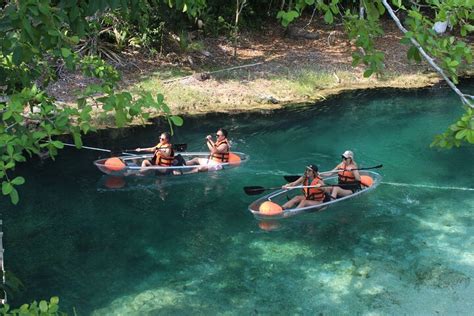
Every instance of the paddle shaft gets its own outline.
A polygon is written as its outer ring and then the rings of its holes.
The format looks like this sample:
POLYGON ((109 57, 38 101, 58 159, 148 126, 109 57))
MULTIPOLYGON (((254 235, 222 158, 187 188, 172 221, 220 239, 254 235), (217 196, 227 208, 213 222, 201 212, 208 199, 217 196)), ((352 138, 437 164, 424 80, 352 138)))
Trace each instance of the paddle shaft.
MULTIPOLYGON (((95 147, 85 146, 81 146, 81 149, 87 149, 97 151, 112 153, 112 151, 108 149, 97 148, 95 147)), ((75 147, 77 148, 76 145, 67 143, 62 143, 66 146, 75 147)), ((132 156, 138 156, 138 155, 130 153, 123 152, 122 154, 132 156)))
MULTIPOLYGON (((284 189, 281 187, 277 187, 267 188, 256 186, 253 186, 249 187, 244 187, 244 190, 246 194, 251 195, 256 195, 261 193, 265 191, 271 190, 284 189)), ((319 185, 299 186, 295 186, 286 188, 283 190, 290 191, 288 190, 299 189, 310 188, 314 188, 319 187, 317 188, 331 187, 340 186, 337 184, 333 184, 335 185, 325 185, 319 186, 319 185)), ((346 185, 353 186, 360 185, 357 183, 353 184, 344 184, 346 185)))
MULTIPOLYGON (((296 175, 288 175, 284 176, 285 180, 289 182, 293 182, 300 178, 302 176, 296 175)), ((355 170, 366 170, 382 168, 383 167, 382 163, 381 165, 379 165, 371 167, 359 168, 350 170, 350 171, 355 170)), ((321 172, 320 175, 328 174, 338 172, 338 170, 342 170, 344 169, 339 169, 337 170, 331 171, 321 172)))

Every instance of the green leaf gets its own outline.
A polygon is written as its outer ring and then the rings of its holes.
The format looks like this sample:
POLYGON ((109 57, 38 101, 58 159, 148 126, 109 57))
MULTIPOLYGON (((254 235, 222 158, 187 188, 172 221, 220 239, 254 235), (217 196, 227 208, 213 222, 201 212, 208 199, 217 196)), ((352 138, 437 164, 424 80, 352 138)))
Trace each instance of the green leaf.
POLYGON ((333 15, 331 11, 332 10, 327 10, 324 16, 324 19, 326 23, 331 24, 332 24, 334 19, 333 20, 333 15))
POLYGON ((39 304, 40 311, 44 313, 48 311, 48 305, 46 301, 45 300, 41 300, 39 304))
POLYGON ((14 187, 10 193, 10 197, 12 204, 17 205, 19 201, 19 196, 17 191, 14 187))
POLYGON ((25 183, 25 179, 23 177, 19 176, 15 178, 11 181, 12 184, 17 185, 21 185, 25 183))
POLYGON ((8 120, 11 116, 12 116, 13 112, 14 111, 8 110, 2 114, 4 115, 2 116, 4 121, 8 120))
POLYGON ((455 138, 460 140, 460 139, 464 138, 467 134, 468 130, 466 129, 464 129, 459 131, 455 134, 455 138))
POLYGON ((449 62, 448 65, 450 67, 456 67, 460 64, 457 60, 453 60, 449 62))
POLYGON ((170 109, 166 103, 162 103, 161 105, 161 109, 167 114, 171 114, 171 110, 170 109))
POLYGON ((3 195, 7 195, 10 194, 13 189, 14 189, 12 185, 10 185, 12 184, 6 181, 3 181, 2 184, 2 191, 3 195))
POLYGON ((174 116, 170 116, 170 120, 172 121, 175 126, 182 126, 184 122, 183 119, 179 116, 178 116, 172 115, 174 116))
POLYGON ((83 144, 82 142, 81 135, 79 133, 75 132, 74 131, 73 136, 74 142, 77 148, 82 148, 83 144))
POLYGON ((74 36, 70 37, 70 40, 73 45, 77 45, 78 44, 80 40, 78 36, 74 36))
POLYGON ((474 130, 469 130, 467 134, 466 138, 469 143, 474 144, 474 130))
POLYGON ((72 53, 70 49, 68 48, 62 47, 61 50, 61 55, 65 58, 69 57, 72 53))
POLYGON ((59 304, 59 298, 56 296, 52 297, 51 296, 50 303, 51 304, 59 304))
POLYGON ((315 0, 305 0, 305 3, 310 6, 314 4, 315 2, 315 0))
POLYGON ((368 69, 364 72, 363 76, 366 78, 370 77, 373 73, 373 70, 370 68, 368 69))
POLYGON ((7 147, 7 151, 8 155, 12 156, 14 152, 14 146, 10 144, 8 144, 7 147))
POLYGON ((156 100, 157 98, 157 103, 159 104, 163 103, 164 99, 164 96, 161 94, 157 94, 156 100))
POLYGON ((64 148, 64 144, 60 141, 52 141, 53 146, 59 149, 60 149, 64 148))

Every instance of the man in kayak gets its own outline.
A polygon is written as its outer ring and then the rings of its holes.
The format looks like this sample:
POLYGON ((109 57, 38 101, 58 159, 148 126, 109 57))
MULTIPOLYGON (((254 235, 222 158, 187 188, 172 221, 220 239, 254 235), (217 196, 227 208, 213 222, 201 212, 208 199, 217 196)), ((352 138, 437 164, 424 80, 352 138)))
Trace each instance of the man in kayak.
POLYGON ((216 133, 216 140, 215 142, 210 134, 206 138, 206 144, 210 151, 210 156, 207 158, 200 158, 196 157, 186 162, 186 166, 199 165, 199 167, 187 173, 202 172, 211 170, 218 170, 222 169, 222 163, 226 163, 229 161, 230 145, 227 139, 228 131, 222 128, 219 128, 216 133))
POLYGON ((353 151, 347 150, 341 155, 342 162, 336 166, 333 170, 323 173, 324 176, 333 174, 338 172, 338 186, 334 186, 331 193, 331 198, 333 199, 350 195, 355 192, 361 189, 360 182, 361 179, 358 170, 358 166, 354 160, 354 156, 353 151))
MULTIPOLYGON (((156 146, 147 148, 136 148, 136 151, 139 152, 145 151, 146 152, 154 152, 153 157, 149 160, 144 159, 141 165, 142 168, 151 166, 155 166, 170 167, 173 165, 174 155, 173 145, 170 142, 170 134, 167 132, 163 132, 160 136, 159 142, 156 146)), ((166 173, 168 171, 166 170, 159 170, 163 173, 166 173)))
POLYGON ((329 192, 328 188, 320 187, 324 186, 324 182, 319 175, 318 168, 315 164, 311 164, 306 167, 305 172, 302 176, 295 181, 282 186, 283 189, 288 189, 292 187, 301 185, 306 186, 315 186, 310 188, 303 188, 303 195, 299 195, 294 197, 287 202, 283 206, 282 204, 282 209, 286 209, 291 208, 296 204, 298 204, 296 208, 300 208, 320 204, 325 201, 326 197, 329 192))

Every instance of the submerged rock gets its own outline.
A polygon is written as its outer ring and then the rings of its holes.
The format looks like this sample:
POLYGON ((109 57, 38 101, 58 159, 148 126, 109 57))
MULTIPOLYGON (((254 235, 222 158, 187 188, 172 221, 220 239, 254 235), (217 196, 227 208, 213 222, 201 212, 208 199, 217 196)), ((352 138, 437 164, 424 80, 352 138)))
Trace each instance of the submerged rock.
POLYGON ((427 286, 438 288, 452 288, 457 286, 461 286, 468 287, 471 278, 461 272, 450 269, 440 264, 436 264, 429 267, 423 267, 415 271, 416 276, 418 285, 422 285, 427 286))

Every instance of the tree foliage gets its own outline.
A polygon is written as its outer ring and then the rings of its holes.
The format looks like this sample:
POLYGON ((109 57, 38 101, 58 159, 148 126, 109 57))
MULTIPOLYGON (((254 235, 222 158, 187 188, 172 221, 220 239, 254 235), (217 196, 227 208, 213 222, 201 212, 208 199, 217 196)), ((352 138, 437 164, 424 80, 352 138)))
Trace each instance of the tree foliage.
POLYGON ((462 68, 472 64, 473 59, 472 48, 463 40, 474 31, 474 2, 469 0, 452 0, 442 1, 438 0, 412 1, 392 0, 390 5, 386 0, 361 0, 357 8, 352 1, 334 0, 329 1, 317 0, 297 0, 285 10, 280 11, 277 16, 281 21, 282 25, 286 26, 300 16, 305 8, 310 7, 320 11, 324 18, 325 22, 331 24, 337 19, 343 23, 349 37, 361 49, 353 53, 353 65, 365 64, 366 68, 363 76, 367 77, 382 72, 384 65, 384 54, 375 46, 375 38, 385 35, 381 26, 385 21, 388 12, 404 35, 401 42, 410 46, 407 53, 407 59, 419 62, 424 57, 436 71, 441 75, 460 98, 465 109, 465 114, 444 133, 435 137, 432 146, 448 148, 466 143, 474 144, 474 97, 461 92, 456 86, 458 82, 458 74, 462 68), (451 35, 438 34, 434 28, 435 22, 446 22, 452 29, 451 35), (405 17, 403 24, 398 19, 397 15, 405 17), (392 9, 391 5, 396 8, 397 13, 392 9))
MULTIPOLYGON (((19 198, 16 187, 24 183, 25 179, 20 176, 12 176, 17 163, 25 161, 28 156, 46 152, 53 158, 64 145, 57 137, 64 134, 71 134, 78 149, 82 146, 81 135, 95 130, 90 122, 93 115, 114 115, 116 126, 123 126, 135 118, 146 120, 149 116, 149 110, 155 110, 169 117, 170 127, 181 124, 182 120, 172 115, 161 94, 154 97, 150 93, 133 96, 127 92, 117 92, 117 86, 120 76, 116 69, 94 54, 81 55, 77 50, 78 44, 88 36, 94 36, 96 31, 94 24, 98 16, 113 11, 138 24, 146 23, 151 5, 155 3, 144 0, 99 0, 81 1, 61 0, 57 1, 39 0, 24 0, 20 1, 5 1, 0 10, 0 112, 2 123, 0 127, 0 180, 2 188, 2 194, 10 196, 11 202, 17 205, 19 198), (73 106, 59 103, 46 93, 45 89, 50 82, 55 80, 60 66, 73 71, 81 71, 84 75, 96 78, 99 82, 86 87, 77 97, 77 104, 73 106)), ((175 6, 182 11, 195 14, 203 1, 177 1, 166 1, 169 6, 175 6)))
POLYGON ((52 297, 49 301, 43 300, 39 302, 35 301, 30 304, 24 304, 18 308, 10 309, 10 305, 6 304, 0 308, 0 315, 17 316, 30 316, 43 315, 47 316, 52 315, 50 316, 57 315, 67 315, 67 314, 59 310, 59 297, 52 297))

